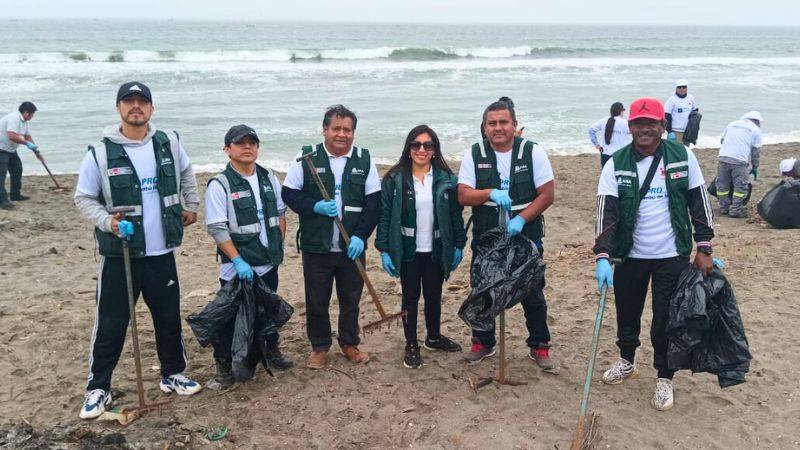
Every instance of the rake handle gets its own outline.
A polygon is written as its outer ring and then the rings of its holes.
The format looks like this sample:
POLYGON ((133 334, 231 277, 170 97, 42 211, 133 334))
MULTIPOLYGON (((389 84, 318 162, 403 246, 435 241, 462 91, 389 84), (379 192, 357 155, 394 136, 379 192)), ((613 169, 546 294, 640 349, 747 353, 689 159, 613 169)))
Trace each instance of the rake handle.
POLYGON ((591 381, 595 363, 604 311, 608 285, 603 285, 601 292, 601 297, 598 306, 594 326, 593 336, 589 360, 585 379, 580 407, 580 415, 585 415, 588 409, 588 402, 591 384, 591 381))
MULTIPOLYGON (((357 258, 354 262, 359 273, 382 320, 384 320, 388 317, 380 302, 377 292, 368 277, 365 268, 360 259, 357 258)), ((311 159, 313 152, 303 157, 311 173, 313 178, 325 201, 330 201, 331 199, 311 159)), ((332 217, 344 240, 346 245, 350 245, 350 237, 345 228, 341 220, 338 216, 332 217)))
POLYGON ((40 155, 42 154, 37 152, 38 158, 43 165, 47 172, 50 177, 54 183, 57 189, 62 189, 62 188, 57 181, 51 172, 44 160, 43 156, 40 155))

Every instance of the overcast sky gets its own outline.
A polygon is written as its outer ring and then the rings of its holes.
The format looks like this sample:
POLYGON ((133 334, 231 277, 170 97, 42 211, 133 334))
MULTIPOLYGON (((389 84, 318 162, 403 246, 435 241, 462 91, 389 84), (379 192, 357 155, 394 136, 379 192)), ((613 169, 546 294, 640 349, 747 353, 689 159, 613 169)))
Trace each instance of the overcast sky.
POLYGON ((301 0, 297 1, 273 0, 137 0, 129 1, 101 0, 0 0, 0 17, 29 19, 88 18, 217 20, 334 21, 385 22, 501 23, 505 22, 530 23, 604 24, 716 25, 777 25, 800 26, 800 0, 507 0, 301 0))

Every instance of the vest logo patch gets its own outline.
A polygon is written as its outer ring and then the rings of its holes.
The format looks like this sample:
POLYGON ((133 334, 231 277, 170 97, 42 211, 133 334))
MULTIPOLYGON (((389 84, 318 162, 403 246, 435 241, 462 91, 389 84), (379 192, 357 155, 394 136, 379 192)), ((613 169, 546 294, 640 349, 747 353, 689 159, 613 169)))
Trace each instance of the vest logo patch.
POLYGON ((627 185, 632 186, 633 184, 632 179, 625 177, 617 177, 617 180, 618 184, 627 185))
POLYGON ((317 169, 316 167, 316 172, 319 173, 326 173, 326 168, 322 167, 318 167, 317 169))
POLYGON ((685 171, 675 172, 671 174, 670 175, 670 179, 676 180, 674 179, 676 179, 688 177, 688 170, 685 171))
POLYGON ((478 163, 477 166, 478 169, 489 169, 493 168, 492 164, 490 163, 478 163))
POLYGON ((514 167, 514 173, 517 173, 529 170, 527 165, 525 164, 521 165, 519 165, 514 167))
POLYGON ((231 199, 233 200, 237 200, 241 198, 244 198, 252 196, 251 195, 250 191, 241 191, 239 192, 234 192, 230 194, 231 199))
POLYGON ((365 175, 365 173, 363 169, 359 168, 353 168, 351 172, 352 175, 365 175))
POLYGON ((273 190, 271 185, 265 185, 267 184, 263 185, 263 191, 266 192, 272 192, 273 190))
POLYGON ((107 175, 110 176, 129 175, 133 173, 133 169, 130 167, 119 167, 117 168, 112 168, 107 170, 107 175))
POLYGON ((164 158, 165 159, 162 159, 161 163, 162 167, 164 165, 172 164, 173 163, 172 159, 168 158, 164 158))

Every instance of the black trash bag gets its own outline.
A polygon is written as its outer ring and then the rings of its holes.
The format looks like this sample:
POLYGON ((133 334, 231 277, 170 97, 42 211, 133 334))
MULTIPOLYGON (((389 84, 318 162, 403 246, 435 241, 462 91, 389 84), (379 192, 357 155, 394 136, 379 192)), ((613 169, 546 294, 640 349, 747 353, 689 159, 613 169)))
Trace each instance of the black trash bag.
MULTIPOLYGON (((716 176, 711 182, 707 188, 707 191, 712 197, 717 198, 716 176)), ((746 205, 749 201, 751 197, 752 191, 752 183, 748 181, 748 186, 746 195, 742 201, 742 205, 746 205)), ((733 183, 731 183, 729 189, 728 199, 732 200, 733 196, 733 183)))
POLYGON ((745 375, 749 370, 749 362, 752 358, 749 349, 744 328, 732 288, 728 281, 720 270, 715 268, 709 276, 704 278, 700 270, 689 264, 679 277, 679 282, 669 306, 669 314, 666 331, 668 340, 667 361, 668 367, 675 370, 691 369, 693 373, 706 372, 717 375, 720 387, 724 388, 745 382, 745 375))
POLYGON ((780 229, 800 228, 800 183, 796 181, 790 181, 784 180, 772 188, 767 193, 759 203, 757 209, 760 216, 773 227, 780 229))
POLYGON ((491 331, 494 326, 494 319, 504 309, 511 308, 532 292, 535 288, 544 286, 545 265, 534 243, 528 238, 522 235, 510 237, 504 227, 497 227, 486 232, 473 241, 473 262, 470 270, 472 291, 460 307, 458 314, 474 331, 491 331))
POLYGON ((682 141, 684 145, 697 144, 697 140, 699 136, 700 123, 702 119, 702 115, 697 111, 692 111, 689 116, 687 125, 685 129, 682 141))
POLYGON ((278 295, 270 290, 260 278, 256 277, 254 282, 241 282, 237 277, 225 284, 217 293, 214 299, 206 305, 200 313, 189 315, 187 320, 199 343, 203 347, 221 342, 221 332, 234 328, 231 350, 233 375, 237 381, 244 381, 253 378, 258 362, 262 362, 267 370, 270 370, 264 357, 266 336, 275 332, 289 320, 294 311, 293 307, 278 295))

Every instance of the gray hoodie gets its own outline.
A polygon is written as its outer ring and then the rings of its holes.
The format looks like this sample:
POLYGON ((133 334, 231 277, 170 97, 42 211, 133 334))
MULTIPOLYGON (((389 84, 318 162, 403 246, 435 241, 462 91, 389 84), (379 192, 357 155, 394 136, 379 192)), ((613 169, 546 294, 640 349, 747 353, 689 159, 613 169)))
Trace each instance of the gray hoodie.
MULTIPOLYGON (((99 196, 92 196, 83 194, 76 189, 74 197, 75 204, 81 211, 99 229, 106 232, 111 232, 111 221, 113 217, 99 201, 99 196)), ((183 206, 186 211, 197 212, 200 204, 195 176, 190 163, 185 170, 181 171, 179 191, 183 199, 183 206)), ((103 137, 115 143, 122 145, 140 145, 151 139, 157 130, 152 124, 148 124, 148 133, 142 141, 131 140, 120 133, 121 124, 107 126, 103 131, 103 137)), ((180 168, 181 148, 177 133, 168 134, 171 147, 176 166, 180 168)), ((98 151, 104 151, 106 145, 102 142, 93 146, 98 151)))

